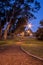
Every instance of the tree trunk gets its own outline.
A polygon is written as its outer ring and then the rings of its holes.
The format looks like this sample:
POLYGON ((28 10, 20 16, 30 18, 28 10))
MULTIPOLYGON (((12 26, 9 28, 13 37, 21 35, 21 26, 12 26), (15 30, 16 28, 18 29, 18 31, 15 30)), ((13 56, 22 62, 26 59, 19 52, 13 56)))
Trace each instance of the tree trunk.
POLYGON ((3 36, 5 40, 7 39, 7 35, 10 27, 12 25, 9 23, 6 28, 4 32, 4 36, 3 36))
MULTIPOLYGON (((7 39, 7 35, 10 27, 11 27, 12 24, 11 23, 12 22, 12 18, 14 14, 14 8, 12 12, 12 15, 11 18, 10 17, 9 23, 6 28, 4 32, 4 36, 3 36, 5 40, 7 39)), ((6 21, 8 21, 8 19, 6 18, 6 21)), ((5 15, 6 15, 6 12, 5 15)), ((7 16, 6 16, 7 17, 7 16)))
POLYGON ((2 30, 0 26, 0 41, 2 38, 2 30))

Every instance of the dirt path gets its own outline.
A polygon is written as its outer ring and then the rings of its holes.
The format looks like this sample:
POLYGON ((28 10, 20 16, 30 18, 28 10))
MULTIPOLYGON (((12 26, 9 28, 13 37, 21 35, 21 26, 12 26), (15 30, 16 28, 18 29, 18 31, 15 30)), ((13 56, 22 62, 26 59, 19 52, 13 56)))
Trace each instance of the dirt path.
POLYGON ((3 46, 1 47, 0 45, 0 65, 43 65, 43 61, 41 61, 37 59, 26 54, 21 50, 20 46, 16 45, 15 46, 13 45, 11 46, 3 46))

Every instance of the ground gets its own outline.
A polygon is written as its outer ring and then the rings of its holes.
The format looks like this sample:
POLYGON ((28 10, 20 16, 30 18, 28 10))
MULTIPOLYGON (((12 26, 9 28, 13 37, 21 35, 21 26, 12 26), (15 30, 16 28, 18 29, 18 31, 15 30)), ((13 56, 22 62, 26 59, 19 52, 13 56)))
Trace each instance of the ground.
POLYGON ((18 45, 16 45, 12 44, 14 45, 10 45, 8 46, 6 45, 0 46, 0 65, 43 65, 43 61, 42 61, 31 56, 26 54, 26 53, 22 51, 20 46, 18 45))
POLYGON ((38 56, 38 57, 43 59, 43 41, 40 41, 33 38, 26 38, 26 39, 22 45, 23 49, 27 51, 28 52, 33 55, 38 56))

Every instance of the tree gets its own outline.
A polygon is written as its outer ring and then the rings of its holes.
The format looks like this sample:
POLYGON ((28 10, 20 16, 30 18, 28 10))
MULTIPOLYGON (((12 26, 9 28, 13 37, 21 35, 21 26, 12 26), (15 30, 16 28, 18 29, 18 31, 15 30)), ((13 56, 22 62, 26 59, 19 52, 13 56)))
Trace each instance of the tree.
POLYGON ((39 40, 43 40, 43 20, 40 21, 40 26, 36 32, 36 38, 39 40))
MULTIPOLYGON (((36 18, 32 12, 37 12, 40 8, 40 3, 35 0, 3 0, 5 1, 1 0, 0 0, 1 4, 0 8, 1 8, 0 12, 2 13, 2 16, 1 15, 0 17, 4 16, 3 17, 7 18, 6 19, 5 24, 4 24, 5 26, 7 21, 8 23, 8 24, 4 32, 4 36, 5 40, 7 37, 7 33, 8 35, 9 30, 12 26, 14 23, 14 30, 18 29, 16 28, 17 26, 15 25, 19 23, 17 23, 19 20, 19 18, 23 18, 26 17, 28 19, 32 19, 36 18), (34 7, 33 5, 34 3, 34 7), (3 14, 4 14, 5 15, 3 15, 3 14)), ((21 21, 20 20, 20 22, 21 22, 21 21)), ((26 22, 27 22, 27 21, 26 20, 26 22)), ((26 24, 26 23, 25 22, 25 24, 26 24)), ((24 24, 23 23, 23 25, 24 25, 24 24)), ((22 25, 21 24, 21 26, 22 26, 22 25)), ((19 28, 19 27, 18 26, 18 28, 19 28)))
POLYGON ((43 24, 43 20, 40 21, 40 25, 42 28, 43 24))
POLYGON ((16 32, 16 34, 21 32, 25 30, 25 26, 27 25, 27 18, 26 17, 22 17, 21 19, 21 16, 18 20, 17 24, 16 22, 16 27, 14 31, 15 34, 16 32))
POLYGON ((6 15, 8 10, 9 12, 11 8, 9 10, 10 5, 9 4, 9 0, 0 0, 0 40, 2 36, 3 31, 2 33, 2 30, 4 27, 6 23, 7 22, 9 21, 6 19, 8 19, 6 15))

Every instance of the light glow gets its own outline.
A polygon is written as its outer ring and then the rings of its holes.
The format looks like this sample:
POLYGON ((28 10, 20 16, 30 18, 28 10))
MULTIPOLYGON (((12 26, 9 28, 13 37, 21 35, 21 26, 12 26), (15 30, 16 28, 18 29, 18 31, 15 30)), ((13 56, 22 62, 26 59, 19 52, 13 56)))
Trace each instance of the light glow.
POLYGON ((31 22, 30 24, 27 25, 28 28, 31 28, 32 26, 31 22))

